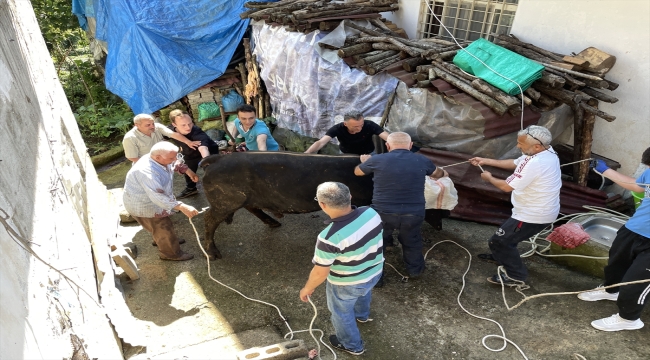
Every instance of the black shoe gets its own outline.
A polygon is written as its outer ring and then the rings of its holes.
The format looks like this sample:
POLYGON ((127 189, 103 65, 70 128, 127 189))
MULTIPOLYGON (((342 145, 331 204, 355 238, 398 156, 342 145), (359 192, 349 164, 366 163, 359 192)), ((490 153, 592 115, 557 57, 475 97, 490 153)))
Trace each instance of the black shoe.
POLYGON ((501 265, 493 256, 492 254, 485 253, 483 254, 478 254, 477 257, 481 260, 490 263, 501 265))
POLYGON ((501 285, 502 281, 504 286, 515 287, 515 286, 526 285, 524 281, 513 279, 510 278, 502 274, 499 278, 499 274, 487 278, 487 281, 493 284, 501 285))
POLYGON ((353 355, 361 355, 365 352, 365 348, 359 351, 354 351, 346 348, 341 344, 336 336, 337 335, 330 335, 329 340, 331 345, 335 348, 349 353, 353 355))
POLYGON ((198 190, 195 188, 185 188, 181 193, 176 196, 177 199, 187 198, 188 197, 198 194, 198 190))

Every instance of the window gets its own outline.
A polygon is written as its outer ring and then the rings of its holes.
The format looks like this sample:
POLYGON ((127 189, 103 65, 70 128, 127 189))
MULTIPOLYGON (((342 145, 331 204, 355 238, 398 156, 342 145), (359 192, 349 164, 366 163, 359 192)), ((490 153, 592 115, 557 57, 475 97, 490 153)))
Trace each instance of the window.
POLYGON ((441 21, 458 40, 467 40, 471 41, 481 38, 493 40, 492 33, 509 34, 514 18, 519 0, 423 0, 421 4, 420 18, 418 30, 418 38, 424 38, 439 36, 446 40, 452 40, 449 35, 431 13, 431 9, 441 21))

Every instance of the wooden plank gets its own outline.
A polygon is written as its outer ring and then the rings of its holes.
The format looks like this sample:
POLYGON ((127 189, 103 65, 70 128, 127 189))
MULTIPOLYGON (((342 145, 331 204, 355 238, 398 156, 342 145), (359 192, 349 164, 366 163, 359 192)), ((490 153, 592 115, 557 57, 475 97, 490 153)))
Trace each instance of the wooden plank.
POLYGON ((140 278, 139 273, 134 261, 123 248, 117 248, 116 250, 111 252, 111 256, 117 265, 121 267, 131 280, 136 280, 140 278))
POLYGON ((564 56, 563 59, 564 62, 576 65, 585 68, 589 66, 589 62, 586 60, 581 58, 570 56, 564 56))

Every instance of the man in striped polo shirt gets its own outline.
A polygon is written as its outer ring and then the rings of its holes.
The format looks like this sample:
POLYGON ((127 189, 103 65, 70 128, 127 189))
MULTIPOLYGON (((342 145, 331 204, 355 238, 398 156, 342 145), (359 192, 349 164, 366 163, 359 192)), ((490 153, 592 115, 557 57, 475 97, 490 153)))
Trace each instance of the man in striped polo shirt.
POLYGON ((327 302, 336 334, 329 336, 330 343, 336 348, 354 355, 362 355, 365 351, 365 346, 355 322, 364 323, 370 321, 371 290, 381 277, 384 259, 383 255, 382 226, 380 215, 369 207, 357 208, 351 205, 351 196, 348 187, 338 182, 326 182, 318 186, 316 199, 321 208, 331 219, 328 226, 319 234, 313 260, 314 266, 306 283, 300 292, 301 301, 306 302, 318 286, 327 280, 326 288, 327 302))

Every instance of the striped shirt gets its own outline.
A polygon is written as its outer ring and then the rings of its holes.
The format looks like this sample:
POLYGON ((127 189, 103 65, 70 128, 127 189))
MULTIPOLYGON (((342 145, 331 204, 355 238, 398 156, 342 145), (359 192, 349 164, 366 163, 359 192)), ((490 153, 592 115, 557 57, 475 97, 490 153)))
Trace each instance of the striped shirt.
POLYGON ((150 154, 146 154, 137 162, 132 167, 127 174, 124 187, 123 198, 124 206, 128 213, 134 216, 147 218, 162 217, 173 215, 173 208, 180 204, 175 198, 173 194, 173 182, 174 164, 164 166, 150 158, 150 154))
POLYGON ((330 225, 319 234, 314 257, 312 262, 319 266, 330 267, 330 272, 327 279, 331 283, 337 285, 353 285, 367 282, 382 272, 384 259, 382 249, 383 244, 382 235, 383 231, 381 219, 377 212, 369 207, 357 208, 353 206, 353 211, 347 215, 332 219, 330 225))

